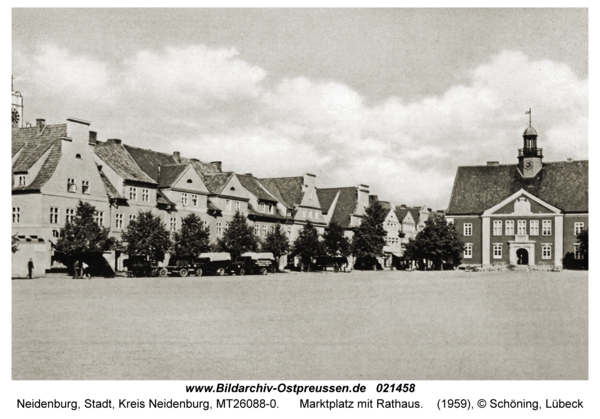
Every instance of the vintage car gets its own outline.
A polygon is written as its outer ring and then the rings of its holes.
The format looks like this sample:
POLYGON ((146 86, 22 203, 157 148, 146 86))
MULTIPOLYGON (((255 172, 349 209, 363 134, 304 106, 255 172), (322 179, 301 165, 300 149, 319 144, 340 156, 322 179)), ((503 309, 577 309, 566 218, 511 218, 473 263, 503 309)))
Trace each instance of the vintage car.
POLYGON ((202 253, 194 258, 184 258, 172 257, 167 266, 155 268, 158 276, 165 277, 172 274, 176 274, 182 277, 190 275, 200 276, 213 274, 220 275, 224 275, 231 272, 232 268, 231 261, 231 257, 229 253, 222 252, 220 253, 202 253))
POLYGON ((232 263, 234 272, 238 275, 253 274, 259 274, 266 275, 269 271, 273 270, 274 264, 274 258, 272 253, 263 253, 245 252, 232 263))

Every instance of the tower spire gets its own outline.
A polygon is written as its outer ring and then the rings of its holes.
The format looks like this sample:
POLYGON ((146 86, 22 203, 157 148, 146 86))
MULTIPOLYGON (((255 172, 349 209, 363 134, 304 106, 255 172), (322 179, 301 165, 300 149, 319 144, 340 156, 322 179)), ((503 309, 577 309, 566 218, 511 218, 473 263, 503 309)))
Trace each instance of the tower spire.
POLYGON ((526 112, 525 113, 525 114, 529 114, 529 125, 531 128, 531 108, 528 108, 530 109, 526 112))

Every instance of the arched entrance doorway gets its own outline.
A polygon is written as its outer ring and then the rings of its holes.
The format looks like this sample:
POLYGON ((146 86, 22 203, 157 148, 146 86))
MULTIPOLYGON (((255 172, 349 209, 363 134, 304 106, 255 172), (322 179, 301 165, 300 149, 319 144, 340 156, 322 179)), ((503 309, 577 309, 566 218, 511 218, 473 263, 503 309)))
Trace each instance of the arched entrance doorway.
POLYGON ((525 249, 521 248, 516 251, 517 259, 517 264, 520 265, 527 265, 529 264, 528 257, 528 251, 525 249))

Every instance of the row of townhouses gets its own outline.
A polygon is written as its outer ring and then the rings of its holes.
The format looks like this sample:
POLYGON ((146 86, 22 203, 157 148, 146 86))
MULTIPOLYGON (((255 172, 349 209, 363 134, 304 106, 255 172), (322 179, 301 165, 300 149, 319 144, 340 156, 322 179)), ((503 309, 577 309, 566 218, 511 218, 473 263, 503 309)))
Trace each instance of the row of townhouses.
MULTIPOLYGON (((97 132, 90 130, 90 122, 70 117, 62 124, 48 124, 42 119, 37 119, 35 126, 22 126, 22 107, 12 106, 18 113, 18 118, 13 117, 12 144, 12 232, 20 238, 20 251, 13 255, 13 275, 25 274, 28 259, 33 258, 37 275, 42 275, 55 264, 53 247, 59 237, 61 228, 75 216, 79 200, 89 202, 97 209, 97 224, 110 228, 111 235, 118 238, 140 211, 151 211, 158 215, 171 232, 179 231, 183 218, 192 213, 198 214, 209 229, 212 243, 222 236, 237 211, 246 215, 257 236, 263 240, 280 222, 292 242, 309 220, 321 234, 332 219, 338 222, 350 238, 353 228, 359 225, 367 207, 377 197, 369 194, 368 185, 327 189, 317 188, 316 176, 308 173, 296 177, 258 178, 249 173, 242 174, 223 171, 221 162, 207 162, 183 156, 179 151, 168 154, 129 145, 118 139, 97 141, 97 132)), ((385 226, 388 233, 385 250, 386 256, 381 262, 385 266, 391 266, 392 255, 401 256, 403 244, 424 224, 430 210, 423 208, 392 207, 389 202, 380 201, 387 211, 385 226), (406 230, 406 237, 400 240, 399 233, 406 230)), ((104 256, 114 270, 122 270, 127 255, 114 251, 104 256)), ((13 105, 19 101, 13 91, 13 105)))

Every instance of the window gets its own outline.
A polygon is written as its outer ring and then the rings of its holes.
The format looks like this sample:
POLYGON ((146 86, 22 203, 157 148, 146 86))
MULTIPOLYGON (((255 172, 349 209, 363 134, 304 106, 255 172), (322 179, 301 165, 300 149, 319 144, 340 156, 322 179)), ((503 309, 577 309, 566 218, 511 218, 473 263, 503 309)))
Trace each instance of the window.
POLYGON ((149 202, 149 189, 144 189, 146 188, 142 189, 142 201, 145 202, 149 202))
POLYGON ((447 218, 446 220, 448 224, 454 224, 454 219, 452 218, 447 218))
POLYGON ((505 235, 510 236, 514 235, 514 221, 512 220, 508 220, 506 221, 505 222, 505 235))
POLYGON ((262 228, 262 233, 263 237, 266 237, 267 235, 268 227, 267 225, 263 225, 262 228))
POLYGON ((472 236, 472 223, 465 223, 464 226, 464 236, 472 236))
POLYGON ((209 229, 209 225, 208 221, 203 221, 203 225, 205 230, 208 230, 209 229))
POLYGON ((194 194, 191 195, 192 206, 197 207, 198 205, 198 195, 194 194))
POLYGON ((123 214, 115 214, 115 228, 118 229, 123 229, 123 218, 124 218, 123 214))
POLYGON ((265 211, 265 205, 264 203, 260 203, 259 206, 259 212, 264 213, 265 211))
POLYGON ((177 218, 173 218, 175 217, 171 218, 170 219, 170 231, 177 231, 177 218))
POLYGON ((241 205, 240 201, 234 201, 235 205, 234 206, 235 211, 238 212, 240 211, 240 203, 241 205))
POLYGON ((497 243, 493 244, 493 258, 496 259, 501 259, 502 257, 502 244, 500 243, 497 243))
POLYGON ((50 210, 50 223, 55 224, 57 224, 59 221, 59 209, 55 207, 51 207, 50 210))
POLYGON ((232 207, 231 206, 231 202, 230 200, 226 200, 226 209, 227 211, 231 211, 232 207))
POLYGON ((129 216, 129 220, 130 224, 132 220, 133 221, 137 219, 137 214, 130 214, 129 216))
POLYGON ((260 226, 259 224, 255 224, 254 227, 254 232, 256 236, 259 236, 260 234, 260 226))
POLYGON ((219 222, 217 223, 216 224, 216 234, 219 236, 221 236, 223 232, 222 228, 222 224, 223 223, 219 222))
POLYGON ((306 209, 302 209, 302 214, 303 218, 306 218, 306 209))
POLYGON ((465 245, 464 252, 464 256, 462 256, 466 259, 471 259, 472 257, 472 243, 466 243, 465 245))
POLYGON ((287 231, 289 236, 291 236, 292 232, 292 226, 290 225, 291 226, 287 226, 287 231))
POLYGON ((65 221, 68 223, 72 223, 74 219, 75 214, 75 210, 73 209, 69 209, 69 208, 64 212, 66 213, 65 217, 65 221))
POLYGON ((530 223, 530 235, 534 236, 538 236, 539 234, 539 220, 531 220, 530 223))
POLYGON ((67 188, 68 192, 76 192, 76 183, 75 179, 68 178, 67 188))
POLYGON ((268 212, 269 214, 273 214, 273 206, 274 205, 270 204, 268 206, 268 212))
POLYGON ((94 222, 95 222, 100 226, 102 227, 104 223, 104 212, 100 211, 97 211, 94 215, 94 222))
POLYGON ((270 226, 269 227, 269 233, 272 234, 274 233, 274 226, 272 225, 270 226))
POLYGON ((19 175, 18 178, 18 186, 25 186, 26 184, 26 176, 24 175, 19 175))
POLYGON ((89 181, 84 180, 83 182, 82 180, 82 193, 85 194, 89 194, 89 181))
POLYGON ((584 226, 584 223, 582 222, 575 222, 574 225, 574 234, 576 235, 580 234, 583 230, 584 226))
POLYGON ((545 236, 549 236, 552 234, 551 231, 551 220, 543 220, 542 223, 542 235, 545 236))
POLYGON ((550 244, 543 244, 542 247, 542 259, 548 260, 546 259, 551 259, 551 248, 550 244))
POLYGON ((12 211, 13 216, 12 221, 14 223, 20 223, 20 207, 13 207, 12 211))
POLYGON ((493 235, 496 236, 501 236, 502 234, 502 222, 501 220, 499 221, 494 221, 493 224, 493 235))
POLYGON ((230 226, 230 222, 226 222, 225 225, 225 230, 228 230, 230 226))
POLYGON ((517 235, 526 235, 527 233, 527 224, 526 220, 518 220, 518 228, 517 235))
POLYGON ((60 232, 57 230, 52 230, 52 233, 53 237, 58 238, 60 237, 60 232))
POLYGON ((183 206, 187 206, 188 204, 188 193, 182 193, 182 204, 183 206))
POLYGON ((137 188, 134 187, 130 187, 129 190, 129 199, 132 200, 137 200, 137 188))
POLYGON ((583 260, 583 253, 580 251, 579 246, 580 245, 576 244, 574 246, 574 259, 579 260, 583 260))

